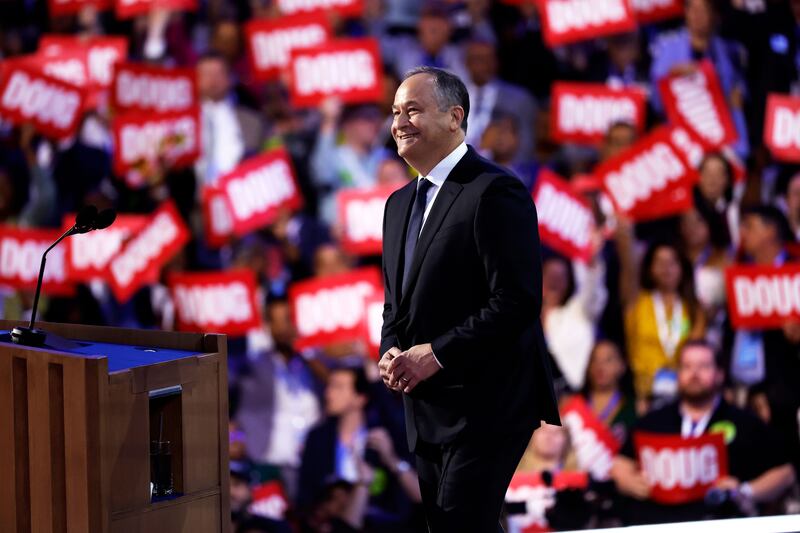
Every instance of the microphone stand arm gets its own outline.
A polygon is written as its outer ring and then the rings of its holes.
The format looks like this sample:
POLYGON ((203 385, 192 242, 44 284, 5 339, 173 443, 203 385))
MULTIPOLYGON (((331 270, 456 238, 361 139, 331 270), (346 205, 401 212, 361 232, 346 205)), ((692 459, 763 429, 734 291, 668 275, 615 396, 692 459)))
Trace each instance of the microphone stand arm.
POLYGON ((37 285, 34 297, 30 322, 28 327, 33 330, 36 318, 40 294, 45 268, 47 254, 64 239, 74 233, 77 227, 75 225, 65 232, 51 245, 47 248, 42 257, 40 265, 39 275, 37 281, 37 285))

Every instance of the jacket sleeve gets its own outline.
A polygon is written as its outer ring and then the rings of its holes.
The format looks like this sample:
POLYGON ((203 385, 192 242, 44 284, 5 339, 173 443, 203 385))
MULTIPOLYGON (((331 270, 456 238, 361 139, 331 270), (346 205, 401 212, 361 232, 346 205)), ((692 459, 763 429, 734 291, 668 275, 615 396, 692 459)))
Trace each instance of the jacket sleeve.
POLYGON ((506 339, 517 337, 539 319, 541 308, 541 257, 536 210, 531 197, 523 185, 515 178, 503 176, 494 180, 480 198, 474 221, 474 236, 489 290, 485 304, 463 322, 432 341, 432 349, 444 368, 471 366, 476 353, 506 339))
MULTIPOLYGON (((396 320, 395 311, 392 307, 391 301, 393 301, 387 269, 386 260, 386 254, 382 253, 382 268, 384 291, 383 324, 382 324, 380 348, 379 358, 392 347, 400 347, 395 331, 396 320)), ((386 203, 383 220, 383 231, 382 236, 386 234, 387 213, 392 197, 390 196, 386 203)), ((386 244, 384 240, 384 251, 386 244)))

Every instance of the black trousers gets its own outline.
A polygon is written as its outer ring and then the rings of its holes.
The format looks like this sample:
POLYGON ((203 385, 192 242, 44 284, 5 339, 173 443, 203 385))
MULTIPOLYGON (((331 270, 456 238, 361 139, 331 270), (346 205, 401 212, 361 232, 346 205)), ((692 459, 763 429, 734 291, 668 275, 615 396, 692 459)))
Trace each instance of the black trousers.
POLYGON ((420 487, 429 533, 500 533, 504 531, 499 521, 505 495, 512 476, 532 436, 533 428, 508 434, 487 435, 476 438, 457 438, 454 442, 442 445, 435 445, 419 441, 415 454, 420 487))

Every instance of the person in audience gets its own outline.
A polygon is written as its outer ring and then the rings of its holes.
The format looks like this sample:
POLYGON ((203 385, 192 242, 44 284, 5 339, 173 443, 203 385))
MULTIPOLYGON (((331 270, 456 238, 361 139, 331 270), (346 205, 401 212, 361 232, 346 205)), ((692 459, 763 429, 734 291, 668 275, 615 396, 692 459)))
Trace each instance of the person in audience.
POLYGON ((725 239, 735 246, 739 244, 739 229, 740 207, 735 191, 733 169, 732 165, 725 155, 718 152, 711 152, 703 157, 699 167, 700 178, 694 190, 694 203, 698 210, 705 214, 710 218, 713 217, 715 228, 719 224, 720 239, 725 239))
POLYGON ((623 382, 627 369, 625 360, 618 346, 610 340, 600 340, 594 346, 591 352, 583 390, 583 395, 592 411, 604 426, 608 428, 619 442, 624 442, 630 429, 636 420, 635 402, 630 392, 626 391, 623 382))
POLYGON ((302 449, 307 433, 321 416, 320 398, 323 381, 328 372, 318 360, 305 360, 293 347, 297 335, 288 301, 276 299, 269 302, 266 311, 267 325, 273 344, 272 350, 257 353, 252 356, 247 369, 238 384, 239 407, 234 417, 244 433, 244 440, 248 456, 257 463, 277 468, 287 494, 292 500, 296 497, 302 449))
POLYGON ((594 254, 588 265, 553 253, 543 259, 542 322, 548 348, 554 359, 569 388, 575 391, 582 389, 591 351, 596 338, 597 322, 607 300, 607 291, 603 282, 605 274, 605 265, 598 253, 603 239, 596 232, 593 237, 595 241, 594 254))
POLYGON ((724 438, 728 464, 728 475, 719 477, 714 484, 720 499, 728 499, 743 515, 754 514, 760 505, 778 501, 794 483, 795 475, 786 450, 775 433, 752 413, 740 409, 728 403, 720 393, 726 374, 714 349, 703 341, 695 340, 686 343, 680 350, 677 363, 679 396, 677 400, 646 415, 636 423, 631 434, 614 462, 612 476, 620 492, 631 499, 626 519, 630 523, 651 523, 696 520, 713 517, 720 511, 719 504, 711 497, 683 504, 670 505, 655 503, 651 498, 651 485, 641 469, 634 444, 635 434, 640 431, 680 436, 685 439, 720 432, 724 438))
POLYGON ((690 264, 675 245, 665 242, 656 242, 648 246, 639 268, 634 257, 632 224, 620 216, 617 220, 617 242, 621 262, 620 285, 625 317, 625 332, 627 340, 627 351, 632 372, 637 400, 637 412, 643 413, 652 399, 660 400, 673 398, 676 394, 675 357, 685 340, 701 338, 705 332, 705 322, 704 315, 695 295, 693 272, 690 264))

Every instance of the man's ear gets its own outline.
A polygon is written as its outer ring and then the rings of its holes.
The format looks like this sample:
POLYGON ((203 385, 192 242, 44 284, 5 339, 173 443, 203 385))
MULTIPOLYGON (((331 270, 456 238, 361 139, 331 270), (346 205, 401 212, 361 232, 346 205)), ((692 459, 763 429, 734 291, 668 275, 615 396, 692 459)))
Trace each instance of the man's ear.
POLYGON ((450 111, 451 115, 451 123, 450 130, 454 132, 461 128, 462 123, 464 118, 464 109, 460 106, 453 106, 450 111))

